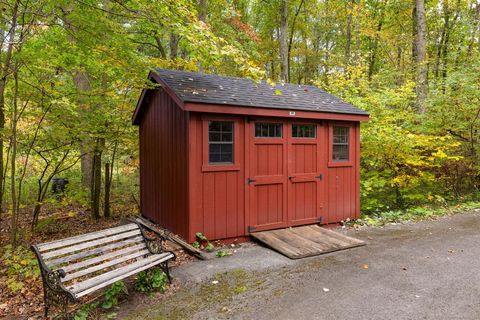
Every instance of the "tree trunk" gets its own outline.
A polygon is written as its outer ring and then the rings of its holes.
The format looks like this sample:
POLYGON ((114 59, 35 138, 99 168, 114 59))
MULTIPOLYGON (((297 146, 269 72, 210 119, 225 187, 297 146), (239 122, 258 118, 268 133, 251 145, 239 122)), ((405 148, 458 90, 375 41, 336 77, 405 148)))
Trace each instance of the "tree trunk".
MULTIPOLYGON (((16 0, 14 4, 12 11, 11 25, 8 44, 5 56, 1 70, 0 83, 0 220, 1 220, 3 208, 4 188, 5 181, 4 170, 4 142, 5 138, 4 134, 5 128, 5 93, 7 81, 7 78, 10 72, 10 65, 11 63, 15 40, 15 35, 17 27, 18 10, 19 2, 20 1, 16 0)), ((2 63, 0 59, 0 66, 2 63)))
POLYGON ((345 52, 345 66, 347 66, 350 64, 351 52, 352 29, 352 16, 355 4, 355 0, 352 0, 346 3, 347 16, 346 27, 345 52))
POLYGON ((111 172, 110 165, 107 161, 105 164, 105 169, 104 176, 105 174, 104 189, 104 217, 109 219, 110 215, 110 199, 111 179, 111 172))
POLYGON ((280 25, 279 32, 280 62, 281 70, 280 76, 280 80, 284 82, 289 82, 288 75, 288 37, 287 33, 288 27, 288 7, 287 0, 281 0, 280 5, 280 25))
POLYGON ((170 59, 176 59, 178 55, 178 44, 180 37, 177 35, 171 32, 170 37, 169 45, 170 49, 170 59))
MULTIPOLYGON (((88 139, 84 137, 82 141, 80 141, 80 151, 82 155, 81 162, 81 168, 82 186, 90 189, 92 184, 91 175, 92 170, 93 154, 93 149, 92 142, 88 139)), ((85 104, 85 100, 84 94, 92 89, 87 75, 82 71, 76 71, 73 76, 73 81, 78 92, 79 96, 79 102, 86 113, 88 108, 89 107, 85 104)))
POLYGON ((11 128, 12 132, 11 137, 11 166, 10 182, 11 202, 11 240, 13 248, 15 248, 17 243, 18 215, 18 210, 16 192, 16 166, 17 144, 17 130, 18 110, 18 106, 17 102, 18 98, 18 75, 15 70, 14 78, 15 82, 12 116, 11 123, 11 128))
POLYGON ((379 33, 382 31, 384 19, 384 14, 382 11, 381 15, 380 20, 377 27, 377 32, 374 39, 373 38, 372 52, 370 57, 368 73, 368 78, 370 81, 376 69, 376 64, 378 47, 379 39, 379 33))
POLYGON ((412 11, 412 69, 416 71, 417 51, 417 46, 416 42, 417 32, 417 16, 416 1, 418 0, 413 0, 412 11))
POLYGON ((475 11, 474 22, 472 30, 471 36, 467 50, 467 57, 470 57, 472 53, 474 45, 476 41, 480 25, 480 4, 479 2, 476 6, 475 11))
POLYGON ((357 64, 359 63, 360 53, 360 44, 361 46, 360 39, 360 13, 361 15, 360 8, 360 1, 362 0, 357 0, 356 5, 355 25, 355 52, 354 63, 357 64))
POLYGON ((205 22, 206 21, 207 11, 207 0, 198 0, 198 19, 205 22))
POLYGON ((301 9, 304 3, 304 0, 301 0, 301 1, 299 5, 296 10, 294 17, 293 15, 293 20, 291 24, 290 37, 289 37, 287 53, 287 65, 288 63, 287 72, 287 80, 288 78, 290 82, 291 80, 291 68, 290 64, 291 58, 291 52, 293 43, 293 39, 295 32, 295 24, 301 9))
POLYGON ((425 113, 426 109, 425 103, 427 95, 428 87, 427 79, 428 73, 426 61, 426 30, 425 7, 425 0, 416 0, 416 23, 417 27, 416 44, 417 57, 416 62, 416 101, 415 105, 418 112, 421 114, 425 113))
POLYGON ((91 196, 91 211, 94 218, 98 220, 100 217, 100 204, 101 182, 101 161, 103 146, 106 141, 102 138, 98 138, 94 149, 93 156, 93 162, 91 174, 91 180, 92 182, 90 190, 91 196))

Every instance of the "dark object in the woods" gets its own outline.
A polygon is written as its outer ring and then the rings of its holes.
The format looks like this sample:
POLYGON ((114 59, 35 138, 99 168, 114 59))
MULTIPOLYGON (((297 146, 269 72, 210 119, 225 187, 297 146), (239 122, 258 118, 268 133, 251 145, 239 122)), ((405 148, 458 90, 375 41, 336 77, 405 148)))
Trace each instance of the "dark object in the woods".
POLYGON ((55 194, 60 194, 65 192, 66 186, 68 183, 69 185, 69 180, 66 178, 53 178, 52 183, 52 193, 55 194))
POLYGON ((155 266, 159 266, 166 274, 171 284, 168 262, 176 257, 173 252, 163 250, 163 243, 165 239, 162 235, 147 227, 134 221, 120 226, 72 237, 31 246, 39 262, 44 290, 45 316, 47 318, 49 308, 53 305, 60 306, 64 317, 68 317, 68 304, 76 302, 82 297, 108 286, 118 281, 155 266))

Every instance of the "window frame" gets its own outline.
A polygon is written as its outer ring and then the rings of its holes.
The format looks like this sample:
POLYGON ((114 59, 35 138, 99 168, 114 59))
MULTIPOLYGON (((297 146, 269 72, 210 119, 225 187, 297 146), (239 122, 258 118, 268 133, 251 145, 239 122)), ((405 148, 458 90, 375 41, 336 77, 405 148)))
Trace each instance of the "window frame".
POLYGON ((351 123, 335 122, 331 122, 328 129, 329 135, 328 143, 329 143, 328 167, 348 167, 353 166, 354 162, 354 150, 356 142, 356 138, 354 132, 355 125, 351 123), (344 127, 348 128, 348 160, 333 160, 333 127, 344 127))
POLYGON ((319 132, 318 128, 317 123, 307 122, 290 122, 290 136, 289 138, 295 139, 299 139, 314 140, 318 139, 319 132), (293 128, 294 125, 301 126, 313 126, 314 132, 314 136, 312 137, 294 137, 293 134, 294 133, 293 128))
POLYGON ((202 140, 202 165, 201 170, 202 172, 221 171, 240 171, 240 156, 239 158, 240 150, 239 141, 240 132, 239 125, 240 127, 239 119, 232 117, 210 116, 202 117, 202 131, 203 135, 202 140), (233 155, 232 163, 228 162, 210 163, 209 158, 209 147, 210 143, 209 138, 209 123, 214 121, 223 122, 231 122, 233 125, 233 145, 232 149, 233 155))
POLYGON ((254 129, 253 136, 255 139, 282 139, 284 138, 285 130, 284 125, 282 122, 274 121, 256 121, 254 125, 254 129), (263 125, 261 124, 272 125, 279 125, 280 127, 280 136, 276 136, 272 137, 268 136, 258 136, 256 135, 256 131, 257 125, 263 125))

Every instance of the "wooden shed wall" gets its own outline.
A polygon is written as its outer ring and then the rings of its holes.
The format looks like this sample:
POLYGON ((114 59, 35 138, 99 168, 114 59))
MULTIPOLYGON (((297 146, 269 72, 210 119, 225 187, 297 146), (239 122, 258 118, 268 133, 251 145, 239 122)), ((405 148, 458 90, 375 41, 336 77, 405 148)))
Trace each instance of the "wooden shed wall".
POLYGON ((144 216, 166 228, 184 237, 188 237, 188 203, 187 172, 188 164, 187 147, 188 117, 187 113, 181 110, 167 93, 161 89, 152 91, 143 112, 140 124, 140 200, 141 212, 144 216))
POLYGON ((195 241, 195 232, 203 232, 208 239, 223 239, 239 237, 246 235, 245 218, 245 181, 244 170, 245 166, 244 145, 244 117, 214 115, 210 116, 198 113, 190 113, 189 145, 190 163, 189 172, 190 190, 189 194, 190 212, 190 234, 187 241, 195 241), (237 165, 234 169, 207 167, 206 126, 211 119, 235 121, 236 134, 238 139, 235 148, 237 165))

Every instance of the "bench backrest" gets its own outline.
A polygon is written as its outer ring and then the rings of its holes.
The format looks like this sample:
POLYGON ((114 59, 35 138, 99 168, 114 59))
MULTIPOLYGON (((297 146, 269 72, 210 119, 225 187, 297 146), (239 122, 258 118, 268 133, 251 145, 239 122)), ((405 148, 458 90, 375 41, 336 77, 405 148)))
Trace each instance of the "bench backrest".
POLYGON ((79 278, 89 276, 93 276, 97 273, 109 268, 113 268, 133 259, 150 254, 138 225, 134 223, 130 223, 121 226, 90 233, 55 241, 40 244, 36 246, 40 256, 47 268, 51 270, 56 270, 61 269, 67 274, 61 280, 67 282, 79 278))

